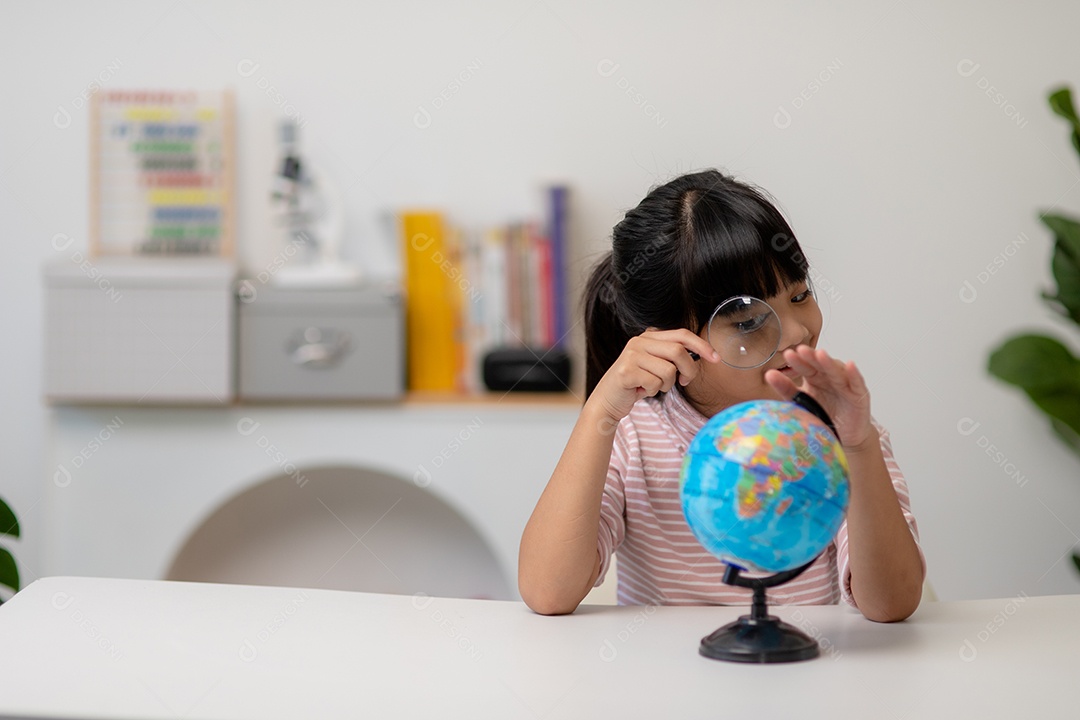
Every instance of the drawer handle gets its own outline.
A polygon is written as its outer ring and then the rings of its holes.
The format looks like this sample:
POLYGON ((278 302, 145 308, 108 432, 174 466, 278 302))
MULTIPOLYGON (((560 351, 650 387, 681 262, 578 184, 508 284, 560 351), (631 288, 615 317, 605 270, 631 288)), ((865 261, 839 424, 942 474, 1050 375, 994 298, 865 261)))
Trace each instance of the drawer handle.
POLYGON ((332 330, 328 331, 313 327, 308 327, 302 331, 302 339, 298 338, 290 343, 289 352, 291 361, 297 366, 314 369, 325 369, 337 365, 347 354, 350 344, 348 334, 332 330))

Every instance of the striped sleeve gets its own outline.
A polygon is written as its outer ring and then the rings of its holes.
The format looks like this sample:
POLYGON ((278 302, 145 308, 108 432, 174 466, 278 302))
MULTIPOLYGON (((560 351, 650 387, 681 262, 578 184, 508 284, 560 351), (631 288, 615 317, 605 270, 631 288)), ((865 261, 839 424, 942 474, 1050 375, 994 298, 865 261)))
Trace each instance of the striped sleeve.
POLYGON ((623 418, 616 431, 604 489, 601 500, 600 519, 598 535, 598 552, 600 559, 600 571, 594 586, 598 587, 603 583, 610 564, 612 555, 622 543, 625 533, 625 489, 623 481, 631 455, 630 444, 626 435, 630 422, 629 418, 623 418))
MULTIPOLYGON (((907 484, 893 453, 890 434, 886 429, 874 421, 874 426, 879 435, 882 452, 893 486, 905 520, 915 540, 925 574, 926 562, 920 542, 917 522, 911 510, 910 497, 907 484)), ((847 520, 845 520, 838 533, 835 541, 837 548, 837 567, 842 600, 853 607, 858 607, 851 592, 851 574, 849 561, 847 520)))

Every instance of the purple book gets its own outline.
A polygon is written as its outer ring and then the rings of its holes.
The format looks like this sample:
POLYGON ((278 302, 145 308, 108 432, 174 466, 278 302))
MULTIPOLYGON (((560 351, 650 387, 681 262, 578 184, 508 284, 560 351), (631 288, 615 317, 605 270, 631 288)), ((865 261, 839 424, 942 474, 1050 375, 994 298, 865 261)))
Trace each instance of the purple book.
POLYGON ((568 248, 568 221, 567 210, 568 188, 564 186, 551 186, 548 191, 549 207, 548 230, 551 246, 551 269, 554 312, 555 346, 563 345, 569 329, 569 320, 567 312, 566 259, 568 248))

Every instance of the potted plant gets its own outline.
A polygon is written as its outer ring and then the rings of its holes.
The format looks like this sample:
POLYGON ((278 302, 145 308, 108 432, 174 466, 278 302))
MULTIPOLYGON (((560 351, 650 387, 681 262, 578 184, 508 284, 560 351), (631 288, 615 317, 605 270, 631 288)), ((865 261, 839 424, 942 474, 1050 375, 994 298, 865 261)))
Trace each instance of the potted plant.
MULTIPOLYGON (((992 375, 1025 391, 1034 404, 1048 416, 1052 431, 1080 456, 1080 360, 1058 339, 1039 333, 1025 333, 1009 338, 989 356, 988 370, 992 375)), ((1080 326, 1080 220, 1047 211, 1038 216, 1054 235, 1054 246, 1051 265, 1056 287, 1054 292, 1043 292, 1042 297, 1056 314, 1075 325, 1080 326)), ((1051 91, 1048 99, 1052 111, 1070 123, 1072 145, 1080 155, 1080 122, 1068 86, 1051 91)), ((1072 553, 1073 562, 1080 572, 1080 554, 1072 553)))
MULTIPOLYGON (((13 556, 6 548, 0 547, 0 585, 14 592, 19 590, 20 583, 18 569, 13 556)), ((8 535, 16 538, 20 537, 20 528, 16 517, 8 505, 0 498, 0 535, 8 535)), ((4 601, 0 597, 0 605, 4 601)))

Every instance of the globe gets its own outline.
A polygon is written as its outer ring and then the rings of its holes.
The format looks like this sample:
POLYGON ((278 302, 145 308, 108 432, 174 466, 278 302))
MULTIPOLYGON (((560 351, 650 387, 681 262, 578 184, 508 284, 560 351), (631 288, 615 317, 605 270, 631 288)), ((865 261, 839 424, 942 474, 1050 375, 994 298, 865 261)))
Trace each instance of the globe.
POLYGON ((683 513, 696 539, 712 554, 724 562, 747 571, 778 573, 801 567, 818 556, 834 538, 844 518, 850 494, 847 460, 837 438, 822 420, 796 403, 758 399, 732 406, 712 417, 696 434, 683 461, 680 477, 680 494, 683 513))

